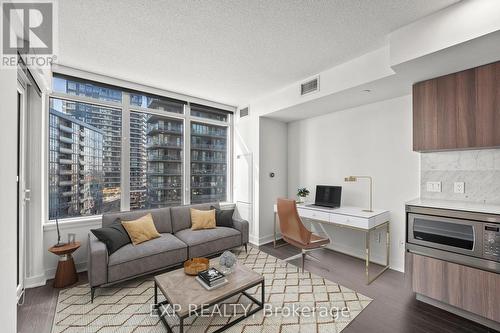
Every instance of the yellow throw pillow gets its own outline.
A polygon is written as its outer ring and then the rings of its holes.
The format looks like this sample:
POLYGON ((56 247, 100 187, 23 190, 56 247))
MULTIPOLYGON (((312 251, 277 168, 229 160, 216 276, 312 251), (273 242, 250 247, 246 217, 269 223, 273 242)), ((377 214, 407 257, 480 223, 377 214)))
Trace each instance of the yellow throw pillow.
POLYGON ((198 210, 190 208, 191 215, 191 219, 192 225, 191 229, 193 230, 208 229, 216 228, 215 209, 206 211, 198 210))
POLYGON ((120 221, 127 232, 133 244, 136 245, 152 239, 160 237, 160 235, 155 227, 151 213, 150 213, 135 220, 129 221, 120 221))

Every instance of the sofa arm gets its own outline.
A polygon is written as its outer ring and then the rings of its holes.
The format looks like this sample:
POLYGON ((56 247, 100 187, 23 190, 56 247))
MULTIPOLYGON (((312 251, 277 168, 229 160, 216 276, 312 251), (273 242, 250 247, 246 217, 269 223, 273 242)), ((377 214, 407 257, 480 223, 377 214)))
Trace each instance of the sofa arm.
POLYGON ((233 217, 233 228, 241 232, 242 238, 242 244, 247 244, 249 239, 249 225, 248 221, 241 219, 233 217))
POLYGON ((90 287, 96 287, 103 284, 107 283, 107 277, 108 255, 107 249, 105 244, 97 239, 93 234, 89 232, 88 241, 88 257, 87 266, 88 279, 90 287))

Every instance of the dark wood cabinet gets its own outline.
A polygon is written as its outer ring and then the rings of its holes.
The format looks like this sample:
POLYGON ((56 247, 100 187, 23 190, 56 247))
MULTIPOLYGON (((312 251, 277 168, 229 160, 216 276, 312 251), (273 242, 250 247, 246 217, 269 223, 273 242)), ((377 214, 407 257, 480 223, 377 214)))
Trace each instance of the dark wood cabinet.
POLYGON ((417 83, 413 86, 413 151, 428 151, 495 147, 500 146, 500 62, 498 62, 417 83))
POLYGON ((494 321, 500 321, 500 297, 498 297, 500 290, 500 274, 489 272, 433 258, 410 253, 406 253, 406 273, 407 283, 411 285, 413 291, 420 294, 453 306, 476 314, 494 321))

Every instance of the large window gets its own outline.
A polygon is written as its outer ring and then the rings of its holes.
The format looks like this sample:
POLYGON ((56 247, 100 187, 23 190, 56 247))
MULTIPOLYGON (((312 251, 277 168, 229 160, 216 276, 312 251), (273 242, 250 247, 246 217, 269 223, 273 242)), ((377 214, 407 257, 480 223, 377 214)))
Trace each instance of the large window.
POLYGON ((55 75, 53 82, 53 93, 50 98, 49 119, 49 219, 89 216, 115 211, 164 207, 183 204, 222 201, 228 201, 229 146, 228 141, 232 114, 227 111, 184 101, 138 92, 132 92, 116 87, 69 77, 55 75), (187 127, 190 135, 186 138, 187 127))
POLYGON ((130 129, 131 146, 130 151, 130 209, 155 208, 182 204, 183 152, 183 120, 136 112, 131 112, 130 129))
POLYGON ((191 122, 191 203, 198 203, 216 201, 226 201, 227 175, 227 127, 191 122))

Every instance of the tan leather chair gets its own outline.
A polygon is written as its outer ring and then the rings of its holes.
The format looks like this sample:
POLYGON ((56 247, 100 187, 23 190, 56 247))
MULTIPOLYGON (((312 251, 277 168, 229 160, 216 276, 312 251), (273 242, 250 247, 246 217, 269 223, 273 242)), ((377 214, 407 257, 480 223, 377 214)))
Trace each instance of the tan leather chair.
POLYGON ((301 254, 285 259, 286 260, 291 260, 302 256, 302 261, 301 266, 303 272, 304 269, 304 263, 307 252, 320 248, 331 242, 328 238, 314 234, 304 226, 298 214, 295 200, 287 199, 283 199, 279 198, 277 202, 277 209, 282 237, 285 241, 291 245, 301 249, 301 254))

